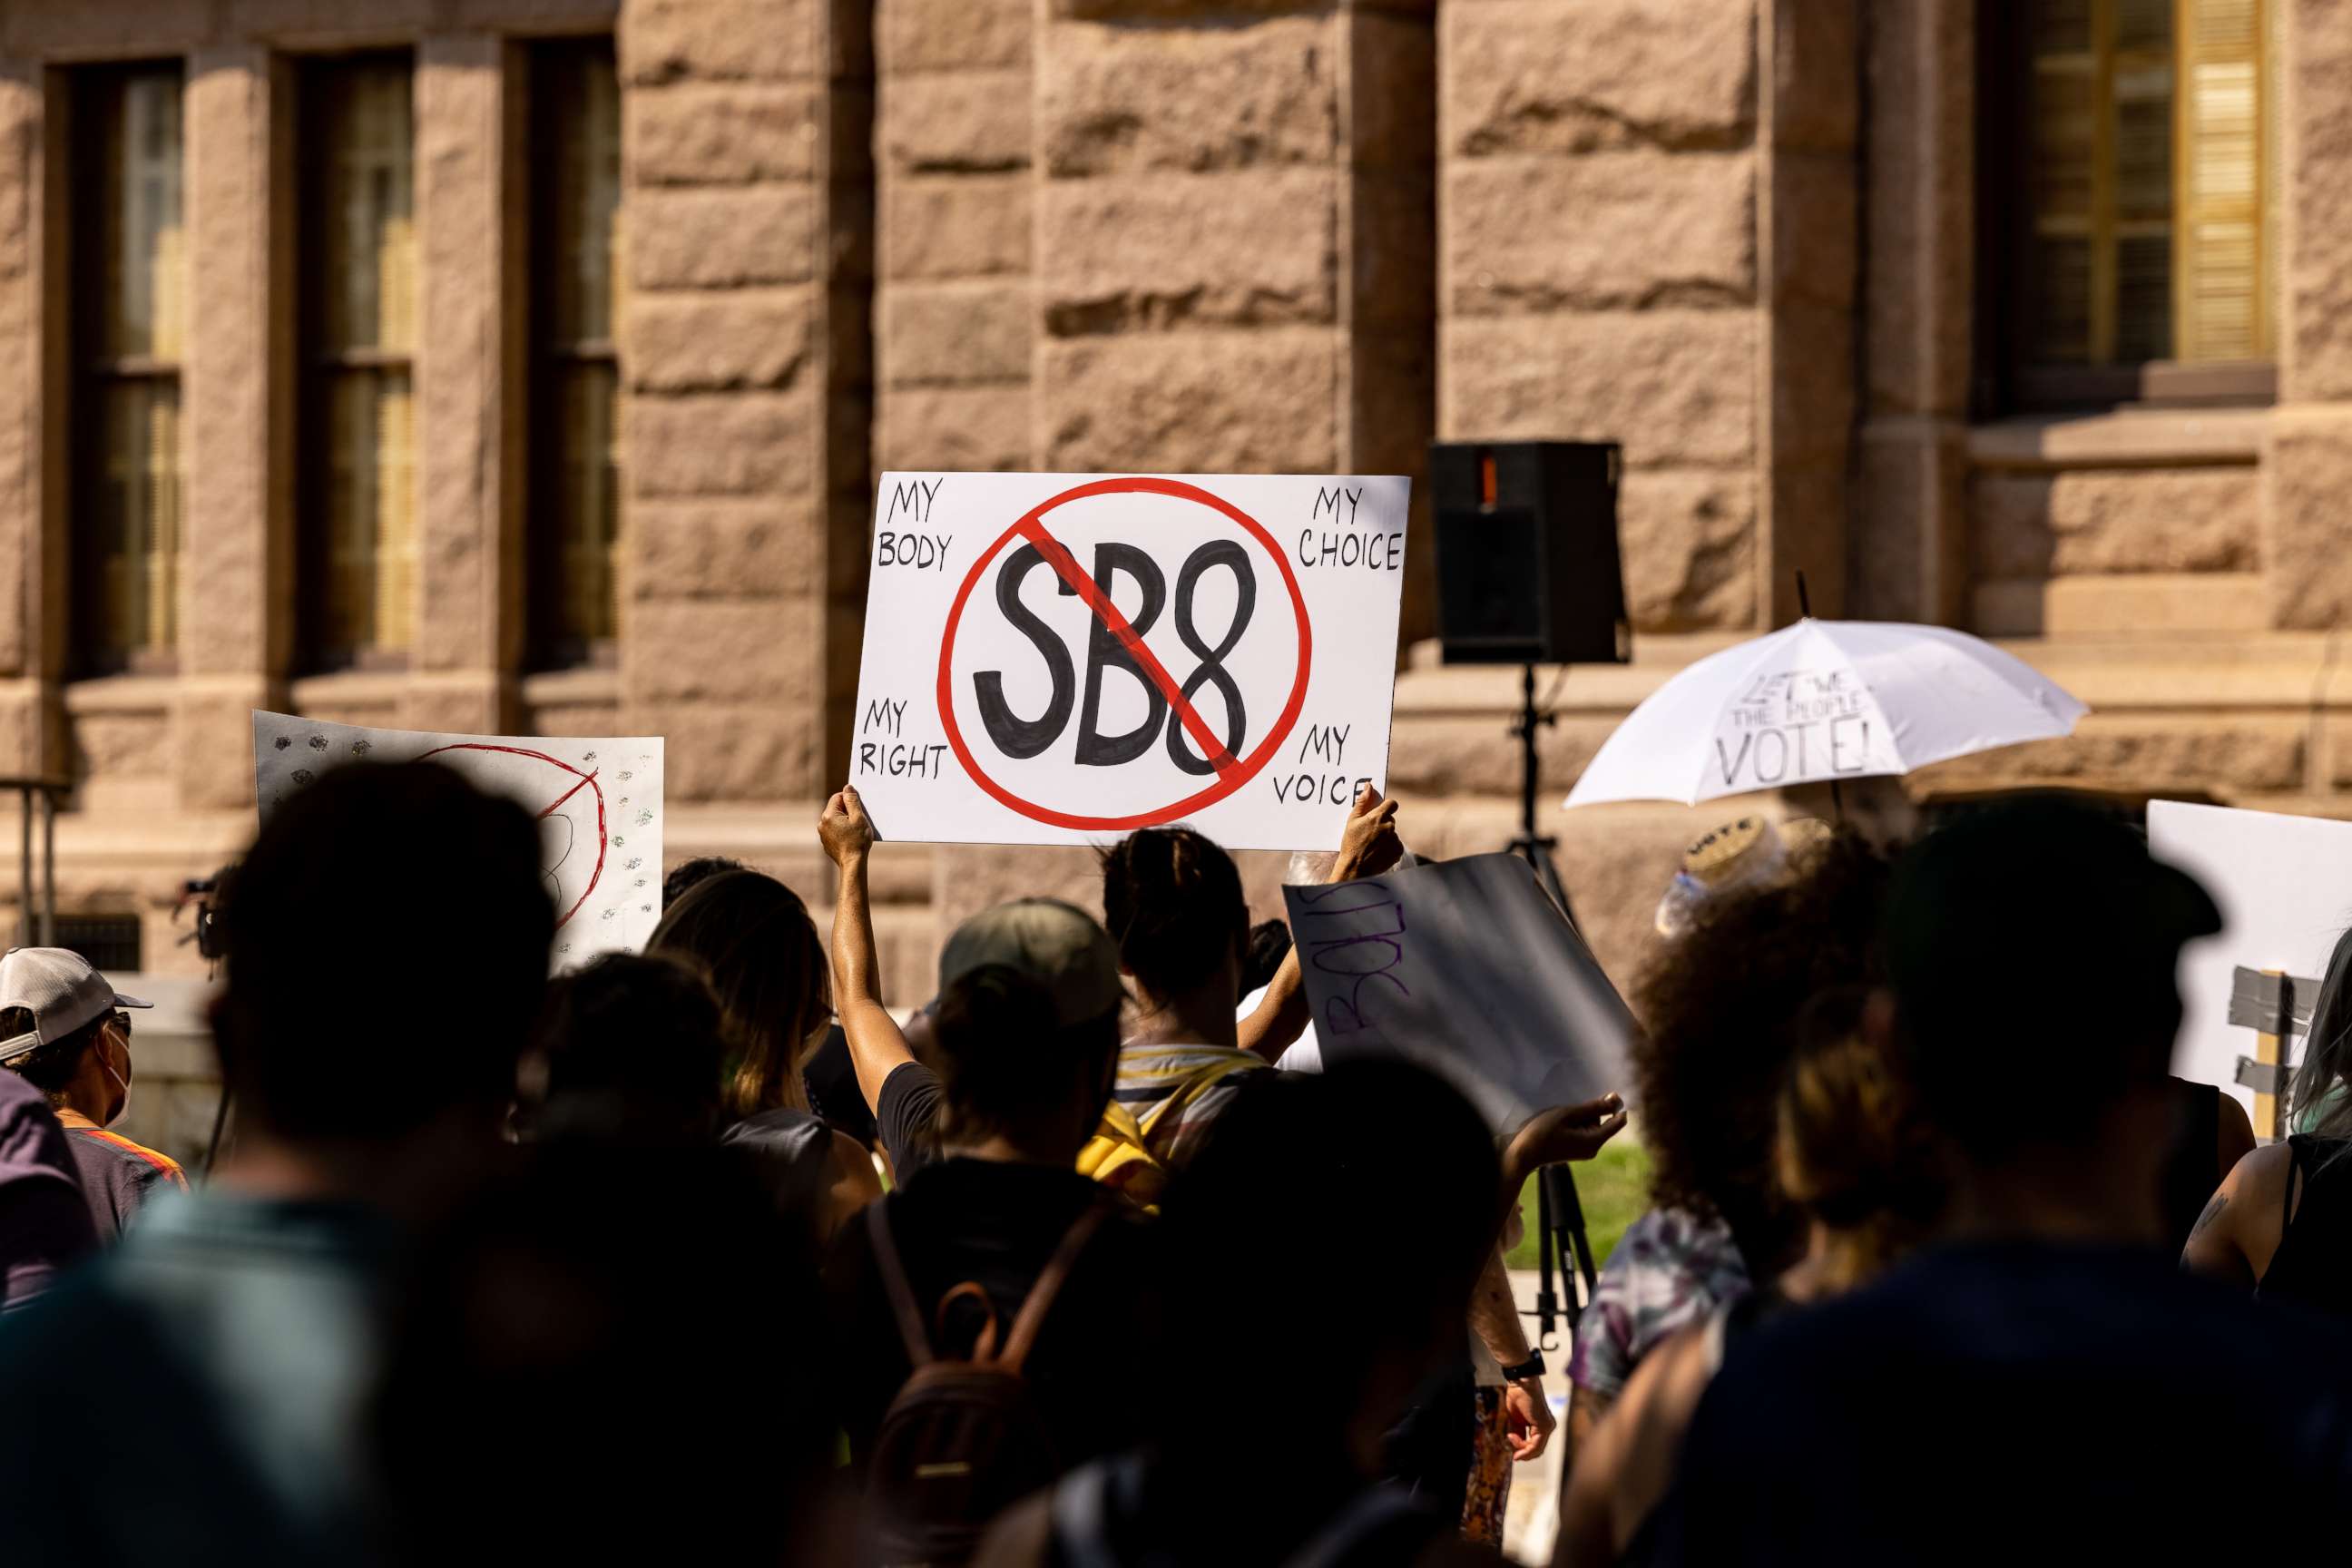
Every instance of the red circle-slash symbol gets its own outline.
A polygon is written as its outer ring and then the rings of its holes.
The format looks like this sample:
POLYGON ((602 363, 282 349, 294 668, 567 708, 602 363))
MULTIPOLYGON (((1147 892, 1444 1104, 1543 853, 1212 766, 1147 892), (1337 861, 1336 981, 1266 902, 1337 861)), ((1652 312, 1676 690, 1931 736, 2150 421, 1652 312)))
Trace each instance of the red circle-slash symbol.
POLYGON ((1075 830, 1120 833, 1167 823, 1228 797, 1263 770, 1297 722, 1305 703, 1311 665, 1311 626, 1299 584, 1277 543, 1258 522, 1223 499, 1181 480, 1150 477, 1121 477, 1086 482, 1048 499, 1020 519, 979 556, 954 596, 943 630, 936 701, 949 743, 972 780, 1003 805, 1034 820, 1075 830), (976 760, 956 720, 951 667, 961 619, 968 599, 992 561, 1015 538, 1033 545, 1089 610, 1122 644, 1218 773, 1215 784, 1163 807, 1123 816, 1092 816, 1065 812, 1022 798, 992 779, 976 760), (1158 494, 1208 508, 1256 541, 1276 564, 1294 607, 1297 632, 1297 667, 1287 702, 1257 747, 1238 760, 1232 755, 1111 600, 1044 525, 1055 508, 1091 497, 1129 493, 1158 494))
POLYGON ((609 845, 604 798, 594 772, 584 772, 550 754, 524 748, 483 742, 457 742, 424 752, 418 761, 453 752, 477 752, 513 755, 549 764, 577 780, 544 808, 535 813, 535 820, 546 820, 562 808, 583 788, 590 790, 595 801, 597 819, 595 861, 586 886, 574 902, 562 913, 556 923, 559 930, 577 913, 600 881, 609 845))

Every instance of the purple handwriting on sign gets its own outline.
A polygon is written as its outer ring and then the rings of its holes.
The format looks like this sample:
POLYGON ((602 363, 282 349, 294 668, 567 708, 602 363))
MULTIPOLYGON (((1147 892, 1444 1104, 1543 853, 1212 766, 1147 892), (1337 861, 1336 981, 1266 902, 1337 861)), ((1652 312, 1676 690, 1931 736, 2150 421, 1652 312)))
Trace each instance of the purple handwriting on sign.
MULTIPOLYGON (((1368 988, 1382 982, 1399 995, 1411 996, 1411 990, 1394 972, 1405 960, 1403 909, 1393 893, 1377 882, 1336 884, 1297 892, 1307 921, 1345 921, 1356 915, 1364 919, 1352 924, 1320 924, 1298 934, 1303 960, 1321 973, 1353 980, 1344 994, 1328 996, 1320 1026, 1333 1035, 1381 1033, 1377 1005, 1368 1016, 1368 988), (1346 902, 1332 902, 1341 895, 1352 895, 1346 902)), ((1376 1004, 1381 993, 1372 989, 1370 1000, 1376 1004)))

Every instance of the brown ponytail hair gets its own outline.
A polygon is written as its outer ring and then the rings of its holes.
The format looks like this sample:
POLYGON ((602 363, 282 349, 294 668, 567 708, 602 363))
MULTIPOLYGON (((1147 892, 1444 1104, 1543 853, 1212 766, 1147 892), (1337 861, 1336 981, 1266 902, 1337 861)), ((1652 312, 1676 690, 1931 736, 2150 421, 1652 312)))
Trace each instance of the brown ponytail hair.
POLYGON ((1150 997, 1165 1000, 1202 984, 1225 958, 1245 950, 1248 938, 1247 906, 1234 862, 1218 845, 1195 830, 1182 827, 1140 829, 1101 853, 1105 922, 1127 970, 1150 997))
POLYGON ((1778 1096, 1776 1176, 1788 1200, 1836 1235, 1840 1289, 1860 1282, 1918 1243, 1940 1214, 1944 1184, 1934 1144, 1896 1056, 1863 1026, 1864 991, 1846 986, 1820 997, 1807 1010, 1778 1096))
POLYGON ((706 973, 721 1006, 729 1046, 720 1082, 721 1109, 732 1120, 782 1107, 807 1109, 800 1069, 806 1045, 830 1012, 826 953, 802 900, 782 882, 763 873, 747 869, 723 872, 694 886, 666 911, 647 943, 647 952, 676 953, 706 973))

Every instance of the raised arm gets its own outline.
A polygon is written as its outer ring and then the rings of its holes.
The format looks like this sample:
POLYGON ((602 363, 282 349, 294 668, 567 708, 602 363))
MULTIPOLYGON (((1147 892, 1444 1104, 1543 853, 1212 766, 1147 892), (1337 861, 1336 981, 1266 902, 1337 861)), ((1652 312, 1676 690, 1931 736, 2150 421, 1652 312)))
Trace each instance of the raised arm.
MULTIPOLYGON (((1395 825, 1397 802, 1384 799, 1377 787, 1366 784, 1351 806, 1329 880, 1336 883, 1379 874, 1394 866, 1402 853, 1395 825)), ((1240 1047, 1272 1061, 1298 1038, 1311 1020, 1295 942, 1267 986, 1257 1007, 1239 1024, 1237 1035, 1240 1047)))
POLYGON ((915 1060, 901 1031, 883 1004, 869 899, 868 862, 876 834, 855 789, 846 787, 829 798, 819 825, 820 841, 839 872, 829 956, 834 1005, 841 1022, 862 1097, 878 1116, 882 1085, 894 1070, 915 1060))

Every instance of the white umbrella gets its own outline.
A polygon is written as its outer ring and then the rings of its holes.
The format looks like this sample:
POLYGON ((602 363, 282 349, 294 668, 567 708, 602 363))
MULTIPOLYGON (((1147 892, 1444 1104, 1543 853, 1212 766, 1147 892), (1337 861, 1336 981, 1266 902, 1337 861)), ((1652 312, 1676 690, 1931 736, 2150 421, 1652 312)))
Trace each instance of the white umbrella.
POLYGON ((2086 706, 2021 661, 1968 634, 1932 625, 1807 619, 1697 661, 1679 672, 1630 714, 1600 750, 1567 798, 1569 807, 1628 799, 1690 803, 1750 791, 1877 774, 1899 774, 1948 758, 2070 733, 2086 706))

